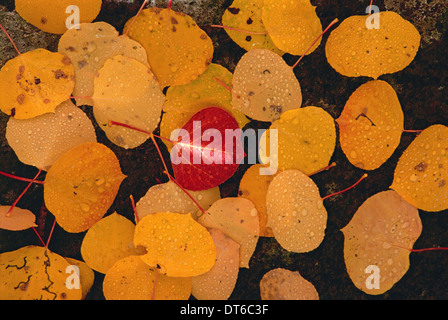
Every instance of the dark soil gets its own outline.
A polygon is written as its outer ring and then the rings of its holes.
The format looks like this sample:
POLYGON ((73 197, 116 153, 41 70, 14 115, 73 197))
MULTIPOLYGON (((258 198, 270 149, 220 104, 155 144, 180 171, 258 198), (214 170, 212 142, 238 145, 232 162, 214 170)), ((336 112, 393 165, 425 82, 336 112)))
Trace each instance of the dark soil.
MULTIPOLYGON (((369 173, 369 177, 355 189, 345 194, 326 200, 325 205, 328 212, 328 223, 324 242, 315 250, 305 254, 290 253, 281 248, 274 239, 260 238, 256 251, 250 263, 250 269, 240 269, 239 278, 231 299, 260 299, 258 286, 262 276, 271 269, 281 267, 298 271, 316 287, 321 299, 402 299, 413 300, 448 299, 448 251, 436 251, 410 254, 410 270, 394 287, 383 295, 371 296, 363 293, 353 285, 346 271, 343 256, 343 235, 340 231, 350 220, 360 205, 369 197, 388 188, 392 183, 394 169, 401 154, 414 138, 416 134, 404 133, 400 145, 390 160, 377 170, 369 173)), ((427 5, 419 5, 413 10, 409 0, 391 1, 374 1, 384 11, 387 4, 404 17, 414 23, 424 37, 421 48, 412 64, 401 72, 380 77, 394 87, 400 99, 405 116, 405 129, 423 129, 433 124, 448 124, 448 81, 447 77, 448 63, 448 6, 446 1, 432 1, 427 5)), ((303 90, 304 106, 316 106, 324 108, 335 118, 339 116, 348 98, 355 89, 368 80, 367 78, 350 78, 342 76, 332 69, 326 61, 324 51, 325 35, 321 46, 312 54, 304 58, 295 72, 303 90)), ((116 212, 133 220, 132 208, 129 199, 131 193, 137 202, 153 184, 167 181, 162 164, 154 146, 150 141, 133 150, 126 151, 110 143, 97 127, 98 140, 113 150, 119 158, 123 171, 128 177, 122 185, 115 202, 108 213, 116 212)), ((220 24, 220 16, 231 1, 211 1, 186 1, 189 12, 211 37, 215 44, 214 62, 222 65, 232 71, 245 51, 232 42, 224 30, 209 28, 210 23, 220 24), (214 14, 204 16, 204 10, 193 10, 195 2, 208 3, 207 11, 214 14)), ((324 195, 344 189, 356 181, 364 172, 349 163, 338 145, 332 160, 337 163, 337 167, 312 177, 324 195)), ((437 213, 420 212, 423 225, 423 231, 414 248, 448 247, 448 210, 437 213)), ((351 15, 364 14, 369 1, 349 0, 336 1, 314 0, 322 25, 326 26, 337 17, 341 21, 351 15)), ((21 164, 5 140, 6 115, 0 115, 0 170, 25 177, 33 177, 37 172, 36 168, 21 164)), ((122 31, 124 23, 138 11, 141 0, 134 2, 105 0, 98 20, 106 21, 122 31)), ((43 208, 43 191, 41 186, 36 185, 20 200, 20 206, 31 210, 38 217, 39 229, 44 239, 48 237, 54 217, 43 208)), ((49 248, 60 255, 81 259, 80 248, 84 233, 70 234, 56 226, 49 248)), ((15 232, 0 230, 0 252, 15 250, 25 245, 40 245, 33 231, 15 232)), ((24 183, 0 177, 0 204, 10 205, 25 187, 24 183)), ((236 196, 240 180, 248 165, 242 165, 234 176, 221 186, 222 197, 236 196)), ((96 273, 95 283, 87 298, 92 300, 103 299, 102 290, 103 275, 96 273)), ((253 121, 247 126, 255 128, 266 128, 267 124, 253 121)), ((13 1, 4 1, 0 3, 9 10, 14 10, 13 1)), ((174 10, 182 11, 182 1, 174 1, 174 10)), ((285 59, 291 66, 297 58, 286 55, 285 59)), ((13 38, 20 37, 20 32, 13 33, 13 38)), ((91 116, 90 108, 82 109, 91 116)), ((167 162, 169 153, 163 148, 167 162)), ((53 46, 51 38, 46 46, 53 46)))

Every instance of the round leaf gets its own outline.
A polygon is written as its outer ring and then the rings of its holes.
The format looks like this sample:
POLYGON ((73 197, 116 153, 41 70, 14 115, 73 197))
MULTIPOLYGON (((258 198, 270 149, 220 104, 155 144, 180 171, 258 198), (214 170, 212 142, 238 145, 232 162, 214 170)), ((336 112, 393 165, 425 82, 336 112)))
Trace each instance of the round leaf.
POLYGON ((113 213, 95 223, 87 232, 83 240, 81 248, 81 252, 83 259, 89 267, 101 273, 106 274, 109 269, 119 260, 131 255, 135 255, 139 252, 134 246, 133 241, 135 226, 132 222, 117 213, 113 213))
POLYGON ((74 85, 74 68, 69 58, 63 54, 51 52, 44 49, 37 49, 25 53, 7 62, 0 71, 0 91, 9 93, 0 95, 0 109, 5 113, 19 119, 29 119, 47 113, 54 112, 57 106, 68 99, 72 92, 74 85))
POLYGON ((107 300, 186 300, 190 297, 191 291, 191 278, 187 277, 169 277, 159 273, 159 271, 150 267, 138 256, 129 256, 118 261, 109 269, 104 279, 103 286, 104 295, 107 300))
POLYGON ((378 168, 387 161, 399 145, 404 127, 404 117, 399 100, 393 88, 386 82, 379 80, 374 80, 361 85, 350 97, 345 106, 340 118, 336 120, 339 126, 341 147, 350 162, 357 167, 366 170, 373 170, 378 168))
POLYGON ((409 268, 409 258, 410 250, 422 232, 422 224, 417 209, 407 203, 393 189, 375 195, 366 200, 357 211, 348 225, 342 229, 344 236, 344 257, 348 274, 357 288, 369 294, 377 295, 388 291, 395 283, 399 281, 409 268), (379 272, 379 288, 371 287, 372 283, 369 279, 370 274, 367 270, 371 266, 377 267, 379 272))
POLYGON ((67 10, 70 6, 76 6, 79 14, 79 19, 81 23, 92 22, 97 16, 101 10, 102 0, 60 0, 56 1, 48 0, 39 0, 39 2, 28 0, 15 0, 15 7, 18 13, 28 22, 42 30, 49 33, 61 34, 67 31, 67 20, 70 21, 70 17, 74 12, 72 8, 68 13, 67 10))
POLYGON ((289 251, 299 253, 303 253, 311 251, 317 248, 324 239, 327 221, 327 212, 325 208, 317 186, 312 179, 300 171, 296 170, 287 170, 278 174, 270 184, 268 190, 266 198, 266 204, 268 216, 268 226, 272 229, 275 238, 283 248, 289 251))
POLYGON ((436 212, 442 211, 448 209, 448 127, 441 125, 433 125, 423 131, 409 146, 401 156, 395 169, 394 178, 391 188, 399 193, 407 202, 416 207, 425 211, 436 212))
POLYGON ((262 300, 319 300, 319 296, 317 291, 313 284, 302 277, 299 272, 295 272, 281 268, 276 268, 264 274, 260 282, 260 294, 262 300))
POLYGON ((375 79, 384 74, 394 73, 402 70, 408 66, 414 59, 419 48, 421 38, 419 33, 413 25, 394 12, 388 11, 379 12, 379 28, 371 27, 367 27, 369 21, 368 16, 352 16, 346 19, 335 29, 331 33, 327 40, 326 47, 326 56, 329 63, 336 71, 345 76, 354 77, 367 76, 375 79))
POLYGON ((301 87, 293 71, 278 54, 266 49, 252 49, 245 54, 238 63, 235 69, 233 80, 233 88, 232 92, 234 108, 240 111, 252 119, 260 121, 271 122, 279 118, 282 113, 288 110, 300 108, 302 101, 301 87))
POLYGON ((140 257, 146 264, 164 274, 171 277, 189 277, 199 275, 208 271, 213 267, 216 257, 216 250, 212 239, 209 232, 189 215, 174 213, 163 212, 146 216, 137 224, 133 242, 137 246, 141 245, 146 249, 146 253, 140 257))
POLYGON ((110 141, 117 145, 127 149, 132 148, 136 148, 142 144, 149 138, 147 134, 119 126, 109 126, 109 121, 115 121, 132 125, 137 128, 151 132, 157 128, 160 120, 163 105, 165 98, 157 81, 149 68, 140 62, 134 59, 119 55, 107 60, 104 65, 98 72, 94 81, 94 94, 92 98, 94 102, 94 116, 101 129, 104 130, 110 141))
POLYGON ((184 135, 180 135, 180 141, 176 141, 174 147, 171 152, 171 159, 173 160, 173 154, 177 159, 177 163, 173 161, 173 168, 174 175, 178 183, 183 187, 189 190, 196 191, 207 190, 218 186, 226 181, 233 176, 244 157, 244 151, 242 147, 241 135, 241 131, 238 124, 231 114, 221 108, 211 107, 202 110, 194 115, 182 128, 187 135, 188 141, 184 141, 184 135), (234 138, 232 138, 229 132, 234 133, 234 138), (233 140, 228 140, 230 136, 233 140))
POLYGON ((90 142, 96 142, 97 138, 93 124, 85 113, 79 109, 68 99, 56 108, 55 113, 50 113, 36 117, 32 119, 21 120, 10 118, 6 128, 6 138, 21 162, 38 168, 47 171, 65 153, 74 147, 83 143, 90 142))
MULTIPOLYGON (((273 130, 277 130, 278 138, 278 154, 272 154, 271 157, 278 157, 278 169, 283 171, 293 169, 299 170, 309 175, 329 165, 335 149, 336 143, 336 131, 335 122, 331 115, 321 108, 315 107, 307 107, 285 112, 280 119, 274 122, 269 129, 264 134, 260 142, 260 147, 265 145, 270 146, 270 141, 273 130)), ((264 163, 264 158, 262 155, 262 160, 264 163)))
POLYGON ((70 264, 62 257, 43 247, 32 246, 28 246, 14 251, 0 254, 0 282, 2 290, 0 290, 0 299, 5 300, 80 300, 82 296, 81 288, 77 289, 68 289, 66 285, 67 276, 66 271, 70 264))
MULTIPOLYGON (((272 40, 279 49, 294 55, 303 55, 309 47, 312 42, 322 33, 322 26, 319 18, 316 13, 316 7, 312 6, 309 0, 298 0, 294 1, 284 0, 264 0, 264 4, 262 12, 262 16, 263 22, 272 40)), ((313 52, 320 44, 320 38, 308 53, 313 52)))

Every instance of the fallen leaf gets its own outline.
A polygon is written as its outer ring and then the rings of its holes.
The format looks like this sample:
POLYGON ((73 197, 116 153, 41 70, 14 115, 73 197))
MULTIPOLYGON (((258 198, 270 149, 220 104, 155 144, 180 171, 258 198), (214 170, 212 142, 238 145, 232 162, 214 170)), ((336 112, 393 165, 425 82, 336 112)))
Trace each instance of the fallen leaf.
POLYGON ((302 253, 309 252, 317 248, 322 242, 324 238, 327 225, 327 212, 325 208, 317 186, 311 178, 298 170, 286 170, 276 175, 272 182, 270 183, 266 197, 266 203, 268 218, 267 226, 271 228, 275 238, 284 249, 291 252, 302 253))
POLYGON ((237 281, 239 270, 239 259, 240 245, 228 237, 222 232, 216 229, 210 229, 209 231, 213 239, 216 249, 216 261, 213 267, 207 272, 198 276, 192 277, 192 295, 199 300, 227 300, 231 295, 235 287, 237 281))
POLYGON ((19 120, 14 118, 10 118, 7 124, 6 131, 6 136, 8 143, 22 163, 33 166, 43 170, 48 171, 55 162, 65 153, 74 147, 83 143, 90 142, 96 142, 97 138, 93 124, 85 113, 74 105, 70 100, 66 100, 56 108, 55 113, 49 113, 30 119, 19 120))
POLYGON ((159 273, 159 270, 150 267, 138 256, 129 256, 118 261, 108 270, 103 282, 103 289, 104 295, 107 300, 187 300, 191 294, 191 277, 170 277, 159 273))
POLYGON ((16 207, 8 214, 11 207, 9 206, 0 206, 0 229, 10 230, 11 231, 19 231, 28 229, 32 227, 38 226, 35 223, 36 217, 30 210, 23 209, 16 207))
POLYGON ((282 268, 277 268, 271 270, 264 274, 260 282, 260 294, 262 300, 319 300, 319 295, 313 284, 302 277, 300 273, 296 271, 295 272, 282 268))
POLYGON ((119 55, 105 61, 104 65, 98 72, 94 81, 94 94, 92 98, 94 102, 93 112, 96 120, 100 127, 106 134, 109 140, 120 147, 127 149, 135 148, 141 145, 149 138, 147 134, 120 126, 109 126, 109 121, 115 121, 131 125, 150 132, 154 131, 158 126, 161 117, 163 104, 166 99, 157 81, 151 71, 147 66, 136 60, 122 55, 119 55))
POLYGON ((448 168, 448 127, 443 125, 432 125, 421 132, 402 154, 395 169, 394 178, 391 188, 399 193, 407 202, 421 210, 432 212, 438 212, 448 209, 448 172, 446 168, 448 168))
POLYGON ((218 200, 210 207, 208 211, 199 218, 198 222, 207 228, 212 229, 217 229, 221 231, 231 239, 240 245, 240 253, 239 264, 241 268, 249 268, 249 263, 258 242, 260 231, 258 213, 253 203, 249 199, 234 197, 229 197, 218 200))
POLYGON ((302 96, 301 87, 291 67, 287 65, 280 55, 266 49, 253 49, 244 54, 239 61, 234 71, 232 92, 234 108, 245 114, 245 115, 254 120, 269 122, 276 120, 285 112, 292 109, 300 108, 302 103, 302 96))
POLYGON ((136 17, 131 18, 125 25, 124 32, 128 34, 130 38, 135 40, 140 43, 146 49, 150 66, 162 87, 187 84, 195 79, 206 70, 212 61, 214 49, 212 41, 209 37, 195 22, 191 17, 181 12, 177 12, 170 9, 165 9, 153 7, 141 11, 141 14, 136 17))
POLYGON ((354 77, 367 76, 375 79, 384 74, 395 73, 402 70, 408 66, 414 59, 420 46, 421 36, 415 27, 408 21, 402 18, 399 14, 389 11, 383 11, 379 13, 379 28, 371 27, 367 27, 369 17, 364 15, 347 17, 337 28, 332 31, 326 42, 326 55, 328 63, 339 73, 348 77, 354 77))
POLYGON ((31 246, 27 246, 14 251, 0 254, 0 282, 2 289, 0 292, 0 299, 5 300, 80 300, 82 296, 82 289, 68 289, 65 283, 68 276, 66 269, 70 265, 67 260, 55 253, 43 247, 31 246))
POLYGON ((15 58, 8 61, 2 68, 0 72, 0 91, 9 93, 0 95, 0 109, 5 113, 17 119, 26 119, 33 118, 42 114, 54 112, 57 106, 68 99, 72 92, 74 85, 74 69, 70 59, 66 56, 60 53, 51 52, 44 49, 37 49, 21 54, 15 58))

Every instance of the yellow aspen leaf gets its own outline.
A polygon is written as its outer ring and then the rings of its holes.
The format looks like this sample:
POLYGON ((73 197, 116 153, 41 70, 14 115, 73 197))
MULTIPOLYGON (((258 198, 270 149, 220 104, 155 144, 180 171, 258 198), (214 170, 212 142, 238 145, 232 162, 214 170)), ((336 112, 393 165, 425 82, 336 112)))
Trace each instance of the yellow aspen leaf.
POLYGON ((125 26, 125 31, 131 39, 135 40, 140 43, 146 49, 150 66, 162 87, 187 84, 195 79, 206 70, 212 61, 214 49, 212 41, 209 37, 195 22, 191 17, 181 12, 177 12, 170 9, 154 8, 143 9, 139 16, 130 19, 125 26))
POLYGON ((331 33, 327 40, 326 47, 326 55, 328 63, 339 73, 348 77, 357 77, 364 76, 376 79, 383 74, 395 73, 402 70, 408 66, 414 59, 420 46, 421 36, 415 27, 408 21, 404 19, 397 13, 390 11, 384 11, 377 14, 379 18, 379 28, 368 26, 370 17, 365 15, 348 17, 335 29, 331 33))
MULTIPOLYGON (((294 55, 304 55, 310 45, 322 32, 322 25, 320 20, 316 13, 316 7, 311 5, 310 0, 297 0, 293 1, 287 0, 264 0, 264 4, 262 12, 262 16, 263 22, 273 42, 279 49, 294 55)), ((311 53, 322 43, 320 38, 307 54, 311 53)))
POLYGON ((232 92, 234 108, 240 111, 250 118, 254 120, 269 122, 276 120, 285 112, 292 109, 300 108, 302 103, 302 94, 300 85, 291 67, 287 65, 281 56, 267 49, 252 49, 242 56, 234 71, 232 92))
POLYGON ((48 171, 55 162, 65 153, 77 145, 88 142, 96 142, 97 138, 93 124, 85 113, 74 105, 70 100, 66 100, 57 107, 54 113, 49 113, 30 119, 18 120, 20 119, 10 118, 7 124, 6 131, 6 137, 9 144, 21 162, 38 168, 43 170, 48 171))
POLYGON ((0 254, 0 282, 1 286, 0 295, 0 299, 5 300, 80 300, 82 296, 82 289, 68 289, 66 285, 66 279, 68 276, 66 270, 70 265, 67 260, 57 254, 52 252, 46 248, 35 246, 27 246, 14 251, 0 254))
POLYGON ((109 126, 109 121, 115 121, 128 124, 143 130, 150 132, 154 131, 158 126, 162 112, 162 108, 165 98, 159 84, 148 67, 135 59, 129 58, 122 55, 119 55, 105 61, 104 65, 98 72, 94 81, 94 94, 92 98, 94 102, 93 112, 96 120, 100 127, 106 134, 110 141, 119 146, 126 149, 136 148, 149 139, 148 134, 119 126, 109 126))
POLYGON ((213 228, 221 231, 230 238, 240 245, 240 257, 239 263, 241 268, 249 268, 249 263, 258 242, 260 229, 259 224, 258 212, 253 203, 248 199, 237 197, 230 197, 218 200, 210 207, 206 214, 203 214, 198 221, 204 226, 209 229, 213 228))
POLYGON ((105 22, 100 21, 93 23, 81 23, 78 28, 74 28, 66 31, 60 38, 58 46, 58 51, 69 57, 73 64, 75 77, 75 85, 73 89, 73 95, 76 99, 77 106, 88 105, 93 106, 93 101, 91 98, 94 93, 94 78, 107 60, 115 56, 120 55, 135 59, 144 64, 148 65, 146 50, 137 42, 124 35, 119 35, 118 31, 111 25, 105 22))
POLYGON ((335 122, 331 115, 321 108, 311 106, 285 112, 277 121, 273 122, 269 129, 264 134, 260 143, 260 147, 265 145, 269 146, 270 142, 271 130, 277 130, 278 136, 278 154, 270 155, 278 158, 278 169, 282 171, 294 169, 299 170, 308 175, 328 166, 333 155, 336 145, 336 131, 335 122))
POLYGON ((98 15, 101 9, 102 1, 100 0, 60 0, 56 1, 48 0, 41 0, 37 1, 29 0, 15 0, 15 7, 20 16, 33 25, 46 32, 56 34, 63 34, 67 29, 67 20, 70 21, 70 17, 75 11, 66 9, 72 6, 76 6, 79 14, 79 23, 85 23, 92 22, 98 15))
POLYGON ((282 268, 277 268, 271 270, 264 274, 260 282, 260 294, 262 300, 319 300, 319 295, 313 284, 307 280, 297 271, 292 271, 282 268))
POLYGON ((81 252, 83 259, 89 267, 101 273, 106 274, 109 269, 119 260, 131 255, 135 255, 139 253, 133 242, 135 227, 134 223, 117 213, 112 214, 103 218, 97 222, 89 229, 84 237, 81 248, 81 252))
POLYGON ((270 183, 266 197, 266 203, 268 218, 267 226, 271 228, 275 238, 282 247, 290 252, 303 253, 311 251, 315 249, 320 245, 324 238, 327 224, 327 212, 325 208, 317 186, 313 180, 299 170, 285 170, 275 176, 272 182, 270 183))
POLYGON ((387 82, 379 80, 373 80, 362 85, 352 94, 347 102, 341 115, 336 121, 339 126, 341 148, 350 162, 357 167, 366 170, 373 170, 378 168, 386 162, 394 152, 399 145, 404 128, 404 117, 400 102, 395 91, 387 82))

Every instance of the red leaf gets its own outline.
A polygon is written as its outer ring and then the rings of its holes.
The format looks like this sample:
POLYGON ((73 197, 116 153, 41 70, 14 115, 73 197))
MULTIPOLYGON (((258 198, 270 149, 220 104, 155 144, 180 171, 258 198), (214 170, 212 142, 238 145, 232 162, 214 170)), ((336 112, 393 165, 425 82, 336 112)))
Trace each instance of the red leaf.
POLYGON ((242 133, 237 122, 229 112, 217 107, 210 107, 204 109, 197 113, 184 125, 183 129, 175 143, 171 153, 174 175, 178 183, 183 187, 189 190, 194 191, 206 190, 218 186, 230 178, 236 171, 244 157, 244 153, 241 139, 242 133), (228 146, 226 149, 226 140, 228 146))

